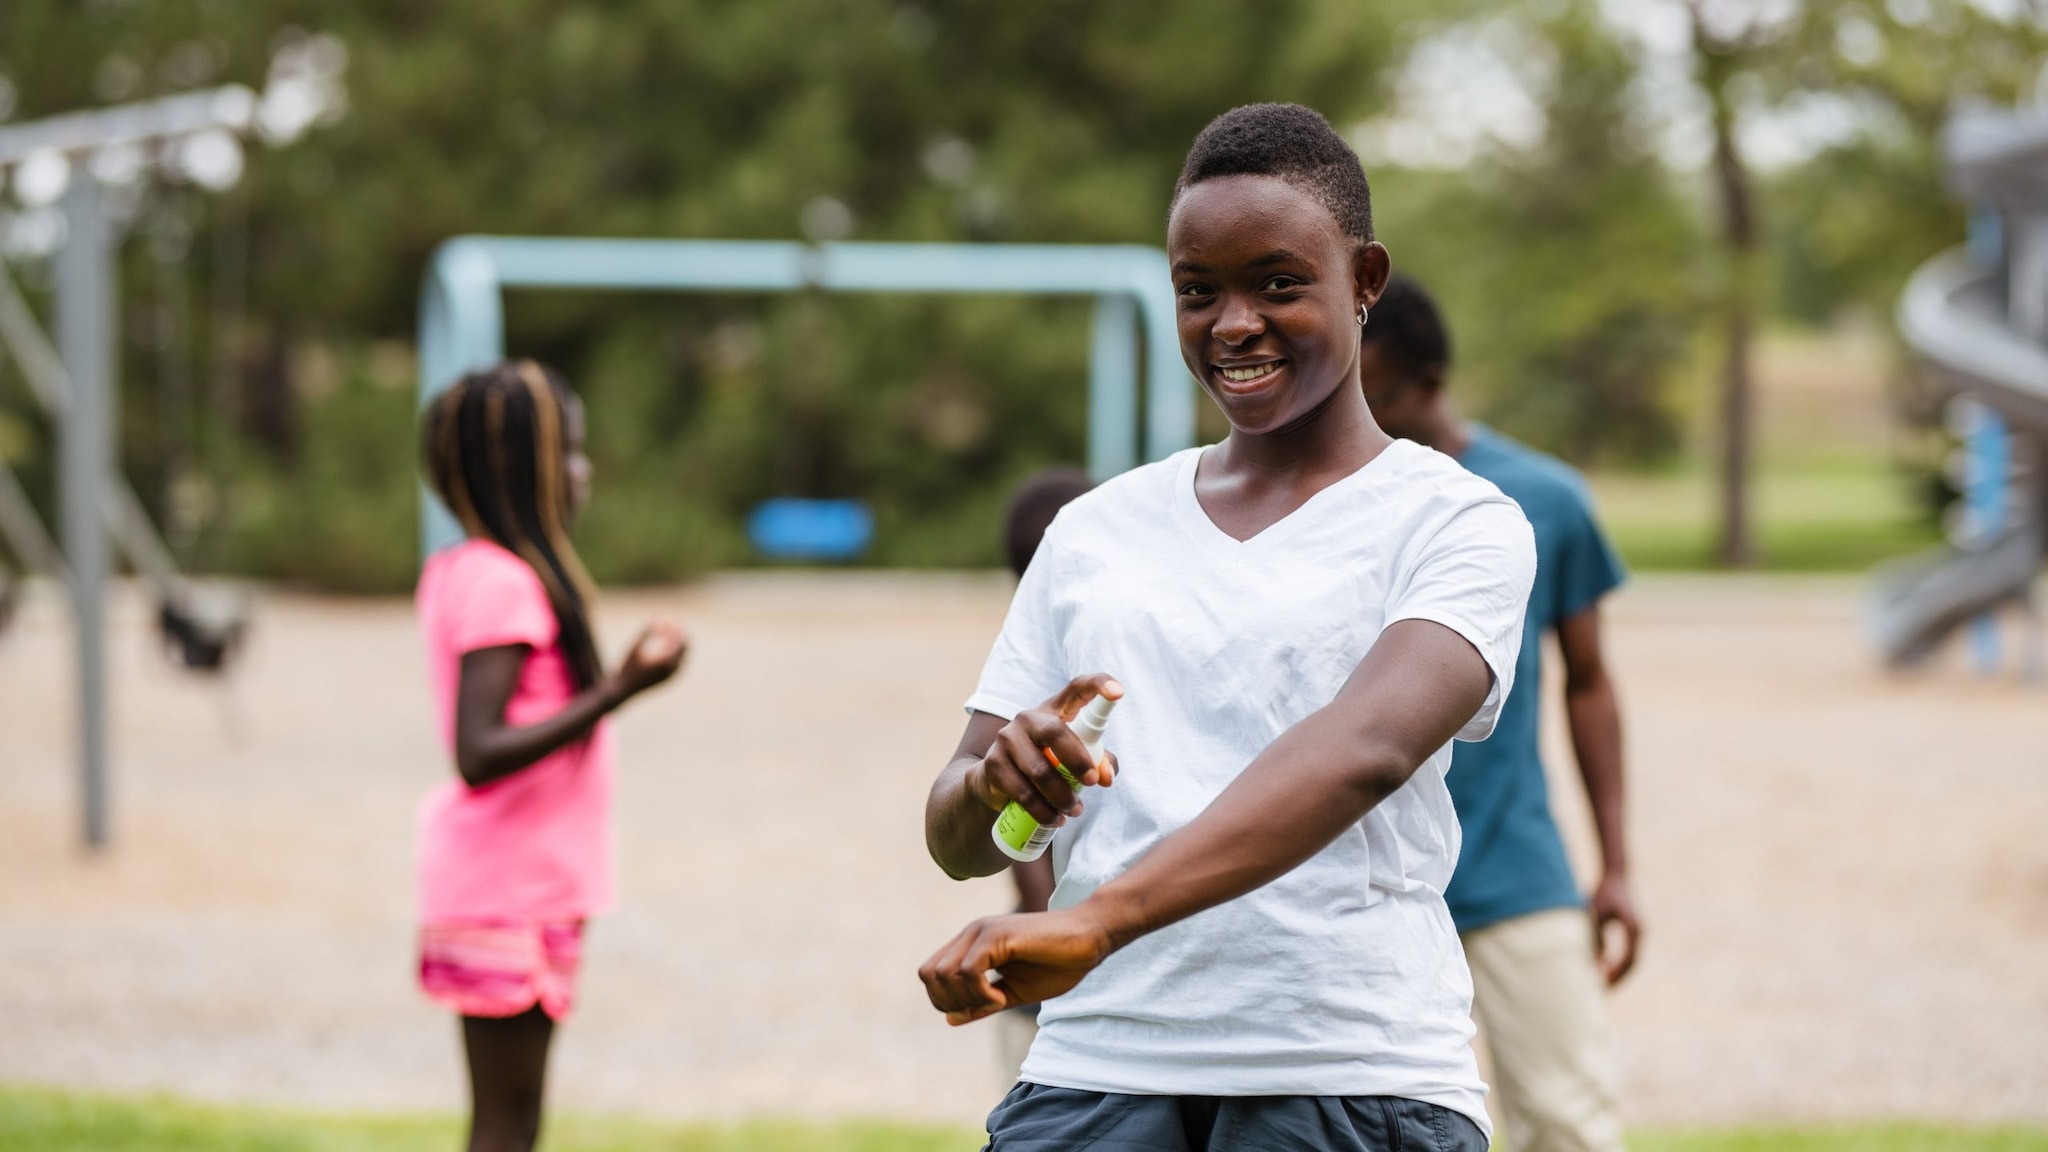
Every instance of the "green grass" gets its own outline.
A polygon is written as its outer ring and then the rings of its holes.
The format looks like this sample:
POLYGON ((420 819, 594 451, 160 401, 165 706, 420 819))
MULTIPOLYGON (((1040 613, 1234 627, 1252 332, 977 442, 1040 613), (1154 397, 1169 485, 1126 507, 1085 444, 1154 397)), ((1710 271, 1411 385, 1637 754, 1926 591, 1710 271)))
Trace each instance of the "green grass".
MULTIPOLYGON (((1858 455, 1819 460, 1766 462, 1755 479, 1753 506, 1764 570, 1800 572, 1856 572, 1883 560, 1934 546, 1941 538, 1922 510, 1915 508, 1900 476, 1883 457, 1858 455)), ((1591 478, 1600 513, 1628 565, 1640 571, 1711 568, 1718 522, 1716 481, 1705 467, 1689 466, 1676 471, 1647 474, 1598 474, 1591 478)))
POLYGON ((1631 1152, 2040 1152, 2048 1149, 2048 1129, 2011 1127, 1963 1127, 1916 1124, 1881 1124, 1799 1128, 1747 1128, 1665 1133, 1631 1133, 1631 1152))
MULTIPOLYGON (((0 1087, 0 1148, 12 1152, 387 1152, 450 1152, 462 1146, 463 1122, 455 1116, 335 1114, 196 1104, 167 1098, 127 1098, 0 1087)), ((759 1121, 734 1124, 672 1124, 619 1118, 572 1116, 551 1117, 542 1144, 550 1152, 952 1152, 979 1148, 983 1135, 974 1131, 883 1121, 844 1121, 822 1124, 759 1121)))
MULTIPOLYGON (((449 1115, 357 1115, 202 1105, 165 1098, 128 1098, 0 1086, 0 1148, 12 1152, 388 1152, 448 1152, 461 1146, 461 1120, 449 1115)), ((727 1125, 570 1116, 551 1120, 543 1143, 548 1152, 943 1152, 978 1149, 983 1139, 977 1131, 877 1121, 843 1121, 824 1124, 757 1122, 727 1125)), ((2048 1152, 2048 1128, 1932 1126, 1917 1123, 1632 1133, 1634 1152, 2048 1152)))

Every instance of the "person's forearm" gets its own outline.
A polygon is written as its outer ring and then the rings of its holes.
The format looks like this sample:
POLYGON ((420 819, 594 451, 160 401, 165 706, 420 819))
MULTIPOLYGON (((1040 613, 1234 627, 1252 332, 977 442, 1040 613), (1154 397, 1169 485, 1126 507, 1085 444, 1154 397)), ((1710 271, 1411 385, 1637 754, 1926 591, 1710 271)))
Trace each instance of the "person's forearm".
POLYGON ((574 697, 559 711, 535 723, 516 727, 497 723, 458 738, 457 768, 466 784, 474 788, 502 779, 526 768, 568 744, 586 735, 603 716, 617 708, 625 696, 616 678, 609 678, 574 697))
MULTIPOLYGON (((1487 699, 1493 675, 1476 647, 1451 627, 1425 619, 1400 619, 1386 628, 1330 703, 1281 733, 1193 820, 1158 843, 1126 871, 1071 908, 978 920, 919 968, 931 1000, 956 1025, 1011 1007, 1061 995, 1130 941, 1250 892, 1284 875, 1323 849, 1404 784, 1475 716, 1487 699)), ((1137 761, 1131 770, 1186 771, 1179 763, 1137 761)), ((1048 798, 1056 810, 1071 810, 1057 788, 1048 798)), ((980 733, 970 730, 960 754, 979 746, 980 733)), ((978 787, 971 772, 964 787, 978 787)))
POLYGON ((1567 685, 1565 701, 1570 736, 1598 835, 1604 872, 1613 875, 1625 875, 1628 867, 1621 723, 1617 698, 1611 681, 1603 675, 1586 684, 1567 685))
POLYGON ((1198 817, 1155 847, 1123 875, 1098 889, 1081 907, 1092 909, 1112 948, 1261 887, 1308 860, 1405 783, 1425 760, 1448 743, 1484 703, 1492 674, 1467 640, 1439 623, 1409 620, 1390 625, 1331 703, 1278 736, 1198 817))
POLYGON ((1018 890, 1019 902, 1017 911, 1025 912, 1047 911, 1052 894, 1057 888, 1050 856, 1042 856, 1036 860, 1013 862, 1009 867, 1018 890))
POLYGON ((1123 875, 1102 887, 1085 902, 1101 915, 1113 948, 1266 885, 1315 855, 1406 781, 1415 768, 1391 749, 1364 743, 1356 725, 1346 723, 1324 710, 1279 736, 1197 819, 1163 841, 1123 875))
POLYGON ((991 831, 998 813, 974 795, 967 785, 967 774, 977 763, 977 757, 958 757, 941 773, 928 798, 926 817, 927 845, 932 858, 949 877, 960 879, 993 875, 1004 870, 1012 862, 995 847, 991 831))

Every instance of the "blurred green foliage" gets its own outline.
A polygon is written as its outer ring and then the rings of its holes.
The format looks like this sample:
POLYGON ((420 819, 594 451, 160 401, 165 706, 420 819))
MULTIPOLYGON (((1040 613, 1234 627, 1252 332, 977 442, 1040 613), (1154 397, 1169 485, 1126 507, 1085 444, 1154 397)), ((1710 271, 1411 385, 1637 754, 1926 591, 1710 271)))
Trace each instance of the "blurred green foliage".
POLYGON ((1699 242, 1699 223, 1678 182, 1654 152, 1654 131, 1636 90, 1640 70, 1634 56, 1588 5, 1571 5, 1528 20, 1527 29, 1549 52, 1534 85, 1548 125, 1542 143, 1528 150, 1500 149, 1450 173, 1390 170, 1379 180, 1381 212, 1398 264, 1434 287, 1451 317, 1458 389, 1472 393, 1467 406, 1508 431, 1582 465, 1643 463, 1667 457, 1680 443, 1679 411, 1673 395, 1694 329, 1699 291, 1693 253, 1699 242))
MULTIPOLYGON (((229 364, 211 399, 258 449, 227 469, 233 491, 193 503, 233 520, 228 566, 340 588, 402 588, 416 544, 406 500, 415 454, 392 397, 362 379, 363 347, 411 337, 419 276, 434 245, 457 232, 791 238, 807 205, 824 196, 846 205, 858 239, 1158 242, 1168 192, 1188 139, 1217 111, 1256 98, 1303 100, 1343 121, 1363 112, 1421 2, 1363 6, 1341 1, 980 4, 826 0, 491 4, 93 3, 27 0, 0 9, 0 70, 18 91, 17 119, 226 79, 260 85, 274 39, 293 26, 338 35, 349 50, 347 117, 280 151, 253 150, 243 188, 221 201, 172 192, 142 212, 179 212, 200 233, 187 266, 204 301, 246 256, 246 319, 193 325, 191 356, 229 364), (309 348, 342 367, 318 383, 304 370, 309 348), (169 62, 198 56, 215 67, 171 78, 169 62)), ((874 563, 995 564, 995 516, 1007 487, 1033 467, 1082 456, 1088 309, 1082 302, 1013 300, 656 298, 535 293, 510 301, 509 350, 559 364, 587 398, 600 488, 580 537, 600 580, 657 580, 746 559, 738 528, 745 510, 766 495, 861 496, 874 502, 880 530, 874 563)), ((172 491, 180 438, 135 434, 164 415, 133 400, 151 391, 152 358, 130 349, 128 466, 146 493, 172 491)), ((130 282, 143 283, 147 256, 129 246, 130 282)))
MULTIPOLYGON (((258 86, 278 44, 316 30, 347 45, 347 115, 282 149, 251 148, 244 183, 226 196, 151 184, 125 252, 128 318, 123 459, 187 563, 340 589, 397 590, 410 582, 416 538, 410 347, 420 274, 434 245, 457 233, 794 238, 807 207, 827 197, 846 207, 854 239, 1160 243, 1166 199, 1187 143, 1213 114, 1250 100, 1301 100, 1346 129, 1386 110, 1411 49, 1460 20, 1512 19, 1545 62, 1532 89, 1549 125, 1540 144, 1492 149, 1462 171, 1373 168, 1380 229, 1398 264, 1435 284, 1451 312, 1470 406, 1505 429, 1584 464, 1665 460, 1684 443, 1710 232, 1694 175, 1665 165, 1641 94, 1642 52, 1587 0, 1543 3, 1160 0, 973 5, 962 0, 621 0, 603 5, 521 0, 475 5, 289 0, 18 0, 0 8, 0 64, 17 120, 231 80, 258 86)), ((1037 466, 1083 456, 1088 308, 1082 300, 520 293, 508 299, 509 350, 560 365, 588 400, 599 491, 577 535, 601 581, 662 581, 749 559, 740 528, 746 509, 769 495, 861 496, 876 508, 878 565, 983 565, 997 562, 995 521, 1009 485, 1037 466)), ((1860 71, 1841 65, 1842 45, 1802 23, 1769 74, 1888 101, 1878 126, 1770 179, 1765 196, 1784 311, 1818 323, 1848 308, 1885 308, 1906 270, 1959 233, 1932 143, 1957 62, 1923 66, 1954 0, 1928 0, 1938 19, 1911 28, 1876 6, 1830 1, 1814 13, 1875 12, 1889 55, 1860 71)), ((0 371, 0 447, 49 509, 47 432, 16 382, 0 371)))

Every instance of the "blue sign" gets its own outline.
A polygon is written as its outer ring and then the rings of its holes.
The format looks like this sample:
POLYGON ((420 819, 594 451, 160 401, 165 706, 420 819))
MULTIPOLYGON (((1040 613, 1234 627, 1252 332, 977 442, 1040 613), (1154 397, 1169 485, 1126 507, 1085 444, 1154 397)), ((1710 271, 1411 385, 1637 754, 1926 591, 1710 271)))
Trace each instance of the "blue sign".
POLYGON ((751 546, 765 558, 787 560, 842 561, 854 559, 865 553, 872 541, 874 530, 873 516, 865 503, 855 500, 834 500, 778 498, 761 502, 749 515, 747 529, 751 546))

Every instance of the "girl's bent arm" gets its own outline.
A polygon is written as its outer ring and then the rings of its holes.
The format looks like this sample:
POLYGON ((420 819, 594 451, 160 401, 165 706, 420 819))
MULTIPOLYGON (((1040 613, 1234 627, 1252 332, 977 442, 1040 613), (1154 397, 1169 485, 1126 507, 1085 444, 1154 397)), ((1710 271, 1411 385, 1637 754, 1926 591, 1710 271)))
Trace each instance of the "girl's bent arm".
MULTIPOLYGON (((990 832, 1000 812, 1014 800, 1043 826, 1083 811, 1077 792, 1053 765, 1053 759, 1067 765, 1091 765, 1089 750, 1066 725, 1098 694, 1120 699, 1124 690, 1110 675, 1098 673, 1076 677, 1053 698, 1006 721, 990 713, 974 712, 950 763, 938 777, 928 797, 926 816, 927 846, 935 862, 953 879, 995 875, 1012 863, 994 844, 990 832)), ((1108 786, 1115 776, 1115 758, 1111 755, 1075 775, 1082 785, 1108 786)))
POLYGON ((1494 677, 1476 648, 1456 631, 1429 620, 1403 620, 1387 628, 1332 702, 1279 736, 1201 815, 1091 897, 1114 947, 1265 885, 1313 856, 1409 780, 1420 765, 1448 742, 1481 709, 1494 677))
POLYGON ((1070 910, 987 918, 969 926, 919 970, 932 1001, 955 1024, 977 1019, 1011 1005, 1041 1000, 1068 991, 1108 955, 1136 938, 1261 887, 1306 861, 1398 788, 1473 717, 1486 699, 1493 677, 1480 653, 1456 631, 1428 620, 1402 620, 1387 628, 1331 703, 1276 738, 1194 821, 1162 841, 1125 873, 1070 910))
POLYGON ((516 773, 589 732, 599 719, 623 702, 615 679, 609 678, 573 697, 562 709, 533 724, 515 727, 505 723, 505 710, 531 648, 525 645, 508 645, 470 651, 462 655, 457 707, 456 764, 463 781, 473 789, 516 773))
POLYGON ((507 645, 473 650, 462 654, 456 716, 456 757, 458 773, 472 789, 516 773, 589 732, 599 719, 632 697, 668 679, 678 670, 688 648, 681 630, 662 621, 644 631, 619 669, 573 697, 558 711, 532 724, 514 727, 505 723, 505 711, 531 647, 524 645, 507 645))
POLYGON ((1011 863, 994 845, 990 832, 999 811, 977 797, 968 780, 969 773, 977 770, 984 751, 989 748, 1004 723, 1000 717, 978 712, 973 713, 952 760, 937 778, 928 797, 926 817, 927 847, 935 862, 953 879, 995 875, 1011 863))

